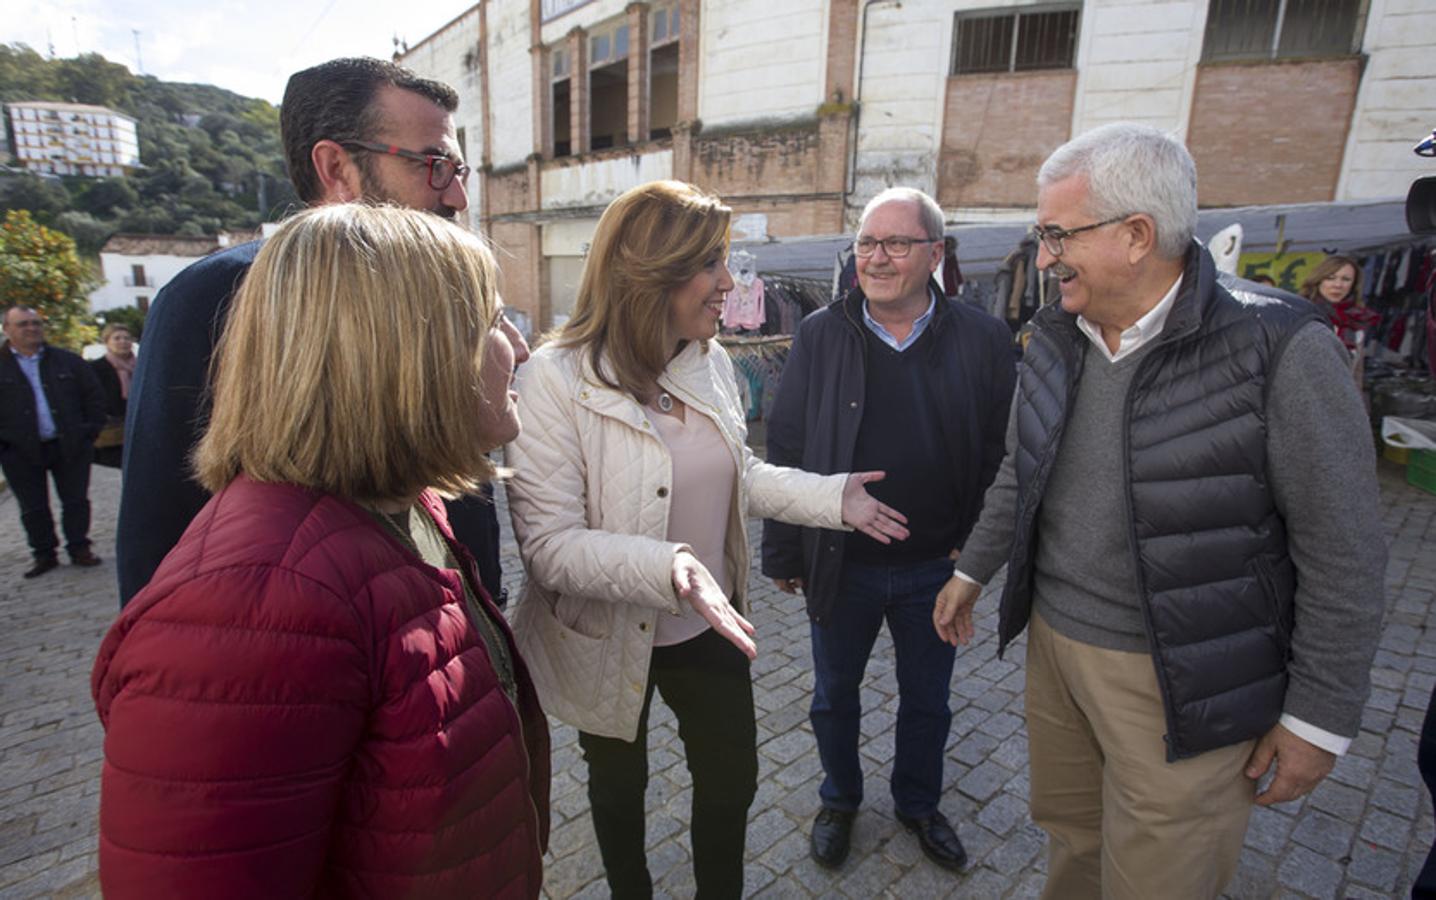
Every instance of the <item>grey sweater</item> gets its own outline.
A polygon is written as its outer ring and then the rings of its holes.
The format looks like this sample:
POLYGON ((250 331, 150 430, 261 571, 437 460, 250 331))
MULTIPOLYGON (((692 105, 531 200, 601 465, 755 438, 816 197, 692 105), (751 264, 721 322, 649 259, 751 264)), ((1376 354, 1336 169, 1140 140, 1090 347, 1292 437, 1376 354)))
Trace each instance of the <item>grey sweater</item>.
MULTIPOLYGON (((1357 393, 1331 388, 1350 381, 1349 356, 1329 327, 1311 322, 1293 336, 1271 375, 1267 407, 1267 459, 1276 506, 1285 519, 1291 556, 1297 569, 1296 620, 1285 712, 1327 731, 1352 737, 1354 729, 1323 714, 1330 702, 1364 686, 1383 611, 1383 579, 1386 551, 1381 525, 1373 443, 1357 393)), ((1076 640, 1110 649, 1147 651, 1123 494, 1121 421, 1123 400, 1139 360, 1156 346, 1155 341, 1113 364, 1087 344, 1082 377, 1040 510, 1034 572, 1034 607, 1055 630, 1076 640)), ((984 501, 983 512, 963 550, 957 569, 978 582, 988 582, 1006 563, 1013 539, 1017 486, 1013 461, 1017 416, 1010 416, 1006 458, 984 501)))

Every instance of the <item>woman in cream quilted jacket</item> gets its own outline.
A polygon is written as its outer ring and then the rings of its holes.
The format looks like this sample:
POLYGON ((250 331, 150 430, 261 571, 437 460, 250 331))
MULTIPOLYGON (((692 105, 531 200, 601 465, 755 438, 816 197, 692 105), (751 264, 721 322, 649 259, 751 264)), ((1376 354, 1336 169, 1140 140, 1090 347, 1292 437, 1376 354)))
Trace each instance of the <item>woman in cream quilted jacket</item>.
POLYGON ((730 210, 718 198, 683 183, 664 180, 633 188, 611 204, 599 222, 580 286, 574 315, 556 338, 526 362, 517 385, 526 428, 508 448, 510 510, 528 578, 513 623, 547 711, 576 727, 588 770, 592 816, 610 890, 616 898, 650 896, 652 889, 644 848, 647 716, 655 687, 676 716, 693 780, 692 839, 698 897, 740 897, 747 811, 756 790, 757 765, 750 660, 755 656, 754 629, 745 617, 749 553, 744 522, 747 514, 825 528, 854 527, 884 542, 907 537, 904 516, 873 499, 863 486, 883 473, 822 476, 765 464, 750 454, 733 365, 715 338, 725 293, 734 286, 725 264, 730 210))

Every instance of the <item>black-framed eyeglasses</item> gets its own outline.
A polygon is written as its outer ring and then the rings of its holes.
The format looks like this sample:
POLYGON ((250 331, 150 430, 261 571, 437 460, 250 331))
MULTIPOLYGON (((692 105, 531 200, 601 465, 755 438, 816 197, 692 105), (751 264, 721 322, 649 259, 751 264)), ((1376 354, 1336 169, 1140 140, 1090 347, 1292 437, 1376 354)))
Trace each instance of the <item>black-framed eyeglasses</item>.
POLYGON ((864 258, 871 257, 879 246, 883 247, 884 252, 889 258, 898 259, 908 257, 914 244, 925 244, 942 242, 942 238, 931 239, 897 236, 886 238, 881 240, 868 237, 859 238, 854 245, 854 252, 856 256, 864 258))
POLYGON ((1102 221, 1071 229, 1064 229, 1054 226, 1033 225, 1031 230, 1042 242, 1051 255, 1059 258, 1063 253, 1065 248, 1063 243, 1067 238, 1108 225, 1120 222, 1130 217, 1130 213, 1107 219, 1102 221))
POLYGON ((405 149, 392 145, 367 141, 354 140, 340 142, 341 146, 357 148, 372 152, 395 156, 427 164, 428 187, 436 191, 444 191, 456 177, 461 179, 466 178, 471 171, 470 166, 457 163, 445 156, 424 153, 405 149))

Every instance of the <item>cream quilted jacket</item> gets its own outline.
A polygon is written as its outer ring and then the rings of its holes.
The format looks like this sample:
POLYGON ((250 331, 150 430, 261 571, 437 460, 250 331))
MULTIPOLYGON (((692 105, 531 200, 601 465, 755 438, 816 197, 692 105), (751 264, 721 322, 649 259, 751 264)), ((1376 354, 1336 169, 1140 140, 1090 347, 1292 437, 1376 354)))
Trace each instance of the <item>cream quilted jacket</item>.
MULTIPOLYGON (((547 345, 522 366, 518 383, 523 430, 506 449, 506 461, 515 473, 506 490, 527 579, 512 617, 518 643, 548 713, 584 731, 631 741, 636 737, 657 617, 680 612, 671 577, 673 555, 687 545, 667 541, 671 463, 667 447, 632 396, 604 386, 593 377, 584 352, 547 345)), ((823 476, 765 464, 749 452, 734 370, 726 351, 714 340, 706 351, 694 341, 672 360, 659 383, 694 411, 712 419, 730 447, 738 474, 726 537, 727 561, 735 589, 734 605, 745 613, 749 556, 744 514, 824 528, 841 528, 842 475, 823 476)))

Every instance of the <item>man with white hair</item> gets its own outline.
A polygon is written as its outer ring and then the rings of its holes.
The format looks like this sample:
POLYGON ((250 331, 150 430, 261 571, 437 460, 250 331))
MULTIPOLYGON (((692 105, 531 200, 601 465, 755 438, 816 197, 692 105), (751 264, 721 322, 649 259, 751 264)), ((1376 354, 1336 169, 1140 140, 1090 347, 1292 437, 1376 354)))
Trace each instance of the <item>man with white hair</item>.
POLYGON ((999 652, 1030 624, 1026 654, 1032 817, 1050 835, 1046 898, 1218 897, 1236 870, 1251 807, 1298 799, 1323 779, 1357 733, 1380 627, 1384 562, 1372 439, 1342 345, 1307 303, 1278 292, 1234 295, 1220 285, 1210 253, 1193 239, 1197 208, 1195 164, 1181 143, 1150 127, 1118 122, 1084 134, 1055 151, 1038 172, 1039 266, 1060 282, 1061 302, 1038 312, 1019 372, 1006 457, 953 575, 935 603, 935 630, 952 645, 969 641, 979 585, 1009 566, 999 614, 999 652))
POLYGON ((978 515, 983 492, 998 468, 1015 371, 1011 332, 1003 322, 944 296, 932 277, 943 255, 943 213, 932 198, 917 190, 895 187, 876 196, 864 210, 854 247, 859 288, 805 319, 797 333, 767 425, 768 461, 815 472, 884 471, 887 478, 869 485, 872 494, 906 515, 911 535, 905 541, 882 545, 864 535, 765 523, 762 570, 787 592, 805 591, 816 676, 810 717, 825 774, 809 849, 815 861, 832 868, 847 858, 853 821, 863 798, 863 777, 858 748, 861 709, 859 689, 876 636, 885 620, 894 643, 899 697, 891 787, 896 818, 913 833, 929 859, 946 868, 961 869, 966 850, 938 807, 951 715, 948 699, 954 652, 929 627, 935 598, 978 515))

